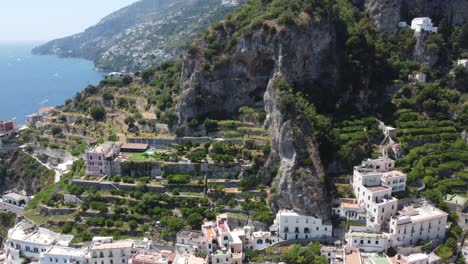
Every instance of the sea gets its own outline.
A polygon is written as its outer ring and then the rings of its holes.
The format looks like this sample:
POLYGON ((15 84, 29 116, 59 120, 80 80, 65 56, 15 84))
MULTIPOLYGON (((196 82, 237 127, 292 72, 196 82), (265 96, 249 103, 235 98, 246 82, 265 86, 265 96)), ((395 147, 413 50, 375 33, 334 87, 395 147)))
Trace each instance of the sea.
POLYGON ((13 42, 0 42, 0 120, 5 120, 16 119, 17 124, 23 124, 25 120, 26 115, 37 112, 42 107, 63 105, 66 99, 72 98, 76 93, 82 90, 90 84, 97 85, 106 73, 95 71, 93 63, 87 60, 70 58, 60 58, 53 56, 40 56, 31 54, 31 50, 36 46, 41 44, 41 42, 13 42))

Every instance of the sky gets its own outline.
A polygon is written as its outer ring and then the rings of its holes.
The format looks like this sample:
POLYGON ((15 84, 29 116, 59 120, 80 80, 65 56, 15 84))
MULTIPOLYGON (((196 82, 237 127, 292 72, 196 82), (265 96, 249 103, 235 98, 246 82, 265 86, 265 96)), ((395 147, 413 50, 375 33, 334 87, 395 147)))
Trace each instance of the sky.
POLYGON ((95 24, 101 19, 111 13, 138 0, 0 0, 0 41, 45 41, 67 36, 84 31, 86 28, 95 24))

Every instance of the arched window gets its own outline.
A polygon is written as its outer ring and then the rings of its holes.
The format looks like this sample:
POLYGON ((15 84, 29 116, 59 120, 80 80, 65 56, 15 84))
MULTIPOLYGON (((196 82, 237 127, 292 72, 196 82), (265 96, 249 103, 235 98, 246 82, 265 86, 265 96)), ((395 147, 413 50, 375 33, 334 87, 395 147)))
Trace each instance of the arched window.
POLYGON ((262 239, 258 239, 257 242, 257 244, 263 244, 263 240, 262 239))

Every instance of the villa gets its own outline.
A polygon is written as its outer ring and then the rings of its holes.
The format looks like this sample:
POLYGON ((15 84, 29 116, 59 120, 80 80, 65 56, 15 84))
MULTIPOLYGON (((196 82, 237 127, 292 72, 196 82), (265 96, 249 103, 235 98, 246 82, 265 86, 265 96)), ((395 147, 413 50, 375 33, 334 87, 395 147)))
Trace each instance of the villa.
POLYGON ((433 26, 431 19, 428 17, 421 17, 417 18, 414 18, 412 21, 411 25, 411 29, 415 30, 415 32, 420 33, 418 32, 425 31, 433 33, 437 33, 438 29, 438 28, 433 26))
POLYGON ((311 216, 303 215, 291 210, 281 209, 277 214, 273 225, 270 230, 274 230, 279 237, 284 240, 303 239, 324 238, 328 237, 332 237, 332 225, 323 223, 322 219, 311 216))
POLYGON ((399 213, 390 220, 390 232, 392 236, 392 246, 402 246, 415 245, 419 240, 426 241, 442 242, 445 236, 448 214, 437 208, 431 205, 427 205, 416 208, 407 207, 398 212, 399 213))

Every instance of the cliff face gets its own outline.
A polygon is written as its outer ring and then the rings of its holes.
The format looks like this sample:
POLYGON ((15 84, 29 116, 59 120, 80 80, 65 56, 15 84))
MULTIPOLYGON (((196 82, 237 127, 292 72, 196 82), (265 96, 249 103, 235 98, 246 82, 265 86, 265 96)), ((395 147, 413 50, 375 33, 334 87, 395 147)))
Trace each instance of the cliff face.
POLYGON ((55 174, 53 170, 49 170, 34 159, 23 152, 19 150, 9 156, 6 154, 2 154, 0 158, 0 193, 8 190, 15 189, 19 191, 25 191, 29 195, 33 195, 38 192, 41 188, 54 183, 54 178, 55 174))
POLYGON ((452 17, 452 23, 459 25, 468 22, 468 14, 466 11, 468 8, 468 1, 464 0, 366 0, 365 5, 370 17, 372 18, 379 29, 386 32, 391 32, 397 29, 398 22, 403 21, 410 23, 414 17, 429 16, 436 24, 444 17, 452 17))
MULTIPOLYGON (((240 39, 237 49, 224 65, 206 75, 203 68, 205 61, 200 52, 186 58, 183 66, 182 93, 178 106, 178 111, 181 124, 192 118, 203 116, 226 117, 235 116, 240 106, 264 106, 267 113, 266 125, 270 130, 272 151, 265 167, 271 167, 273 162, 279 162, 280 168, 273 185, 276 190, 272 202, 279 208, 288 208, 306 212, 325 219, 329 218, 329 206, 323 202, 328 200, 324 184, 324 171, 313 135, 313 127, 306 123, 297 123, 287 119, 279 110, 280 93, 277 84, 278 79, 291 83, 298 83, 314 80, 333 89, 336 85, 338 77, 335 50, 335 35, 333 23, 324 19, 320 24, 310 24, 305 28, 290 28, 278 27, 277 33, 272 34, 270 30, 258 30, 250 37, 240 39), (307 166, 301 166, 298 161, 310 158, 313 164, 307 166)), ((200 38, 194 41, 199 50, 206 46, 204 40, 200 38)))

